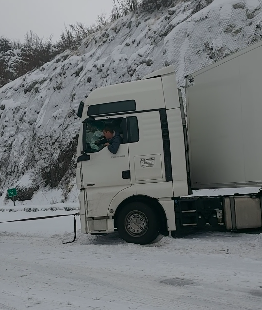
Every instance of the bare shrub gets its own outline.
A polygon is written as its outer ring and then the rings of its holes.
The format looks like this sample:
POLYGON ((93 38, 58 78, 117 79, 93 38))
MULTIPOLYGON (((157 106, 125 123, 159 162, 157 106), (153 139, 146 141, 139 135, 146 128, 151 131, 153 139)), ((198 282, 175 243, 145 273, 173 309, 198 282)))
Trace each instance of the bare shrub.
POLYGON ((143 11, 152 12, 158 10, 163 7, 168 7, 174 4, 175 0, 141 0, 140 6, 142 10, 143 11))
MULTIPOLYGON (((22 201, 31 200, 34 194, 39 188, 40 187, 36 185, 32 185, 30 186, 17 186, 16 188, 17 192, 17 196, 14 197, 15 201, 22 201)), ((6 192, 5 200, 13 200, 13 198, 10 198, 6 192)))
POLYGON ((197 2, 195 3, 195 7, 192 12, 192 14, 194 14, 198 12, 213 2, 215 0, 199 0, 194 2, 197 2))
POLYGON ((77 136, 72 139, 72 140, 67 147, 60 152, 56 160, 54 160, 47 166, 42 168, 40 172, 41 174, 42 179, 44 183, 44 186, 48 186, 51 188, 55 188, 59 185, 61 181, 68 172, 69 171, 73 173, 76 167, 76 164, 74 160, 74 157, 76 153, 77 144, 77 140, 78 136, 77 136))

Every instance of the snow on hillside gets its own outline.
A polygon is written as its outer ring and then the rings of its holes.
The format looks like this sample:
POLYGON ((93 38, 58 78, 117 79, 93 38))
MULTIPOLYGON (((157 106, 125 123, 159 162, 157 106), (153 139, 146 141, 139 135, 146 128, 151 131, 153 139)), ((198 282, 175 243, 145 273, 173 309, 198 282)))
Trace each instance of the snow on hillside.
POLYGON ((36 192, 44 193, 48 188, 57 191, 57 203, 66 200, 76 201, 75 174, 75 152, 80 122, 75 113, 79 103, 95 88, 111 84, 140 79, 145 75, 164 66, 172 64, 176 67, 178 85, 183 85, 183 77, 234 52, 260 40, 262 35, 262 0, 225 0, 201 1, 206 5, 197 6, 195 1, 180 1, 172 8, 149 14, 130 14, 108 25, 102 30, 84 41, 77 52, 65 52, 40 68, 4 86, 0 90, 0 191, 5 192, 8 187, 19 186, 30 188, 29 196, 36 192))

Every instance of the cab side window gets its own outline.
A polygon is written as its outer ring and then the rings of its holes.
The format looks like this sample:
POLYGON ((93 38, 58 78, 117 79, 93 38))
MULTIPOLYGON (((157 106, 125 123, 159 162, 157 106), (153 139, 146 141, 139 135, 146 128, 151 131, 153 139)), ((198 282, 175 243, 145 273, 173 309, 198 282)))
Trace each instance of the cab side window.
POLYGON ((101 120, 96 120, 92 118, 86 119, 83 123, 84 128, 83 129, 83 153, 94 153, 98 152, 104 148, 104 145, 107 141, 103 134, 103 129, 107 127, 112 128, 115 132, 119 133, 122 139, 122 144, 138 142, 139 140, 139 131, 137 117, 135 116, 127 116, 129 117, 109 118, 101 120))

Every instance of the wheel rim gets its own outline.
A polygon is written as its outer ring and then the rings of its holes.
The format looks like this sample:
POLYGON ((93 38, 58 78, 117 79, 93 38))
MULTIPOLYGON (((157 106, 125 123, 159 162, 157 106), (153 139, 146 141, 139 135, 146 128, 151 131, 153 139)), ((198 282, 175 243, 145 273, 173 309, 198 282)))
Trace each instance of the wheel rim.
POLYGON ((137 210, 133 210, 126 215, 125 222, 125 228, 128 234, 134 237, 140 237, 144 235, 147 232, 148 228, 148 219, 146 215, 142 212, 137 210))

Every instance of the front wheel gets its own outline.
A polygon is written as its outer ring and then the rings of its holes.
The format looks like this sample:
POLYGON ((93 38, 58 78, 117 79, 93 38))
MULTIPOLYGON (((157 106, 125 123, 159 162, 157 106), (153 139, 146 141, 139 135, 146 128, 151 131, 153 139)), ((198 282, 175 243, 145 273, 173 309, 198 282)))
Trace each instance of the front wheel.
POLYGON ((143 202, 136 201, 138 202, 132 202, 124 206, 118 215, 117 224, 118 231, 121 238, 130 243, 141 244, 147 244, 152 242, 158 237, 159 233, 159 225, 157 219, 156 213, 146 204, 143 202))

